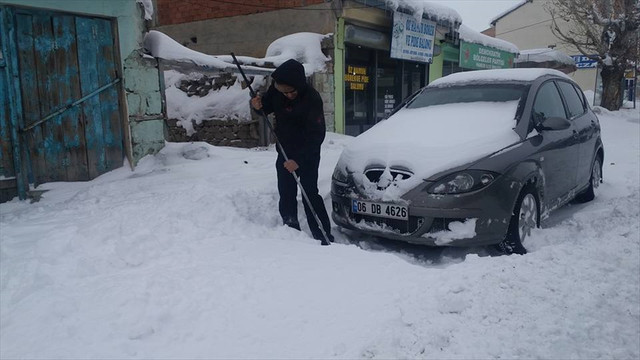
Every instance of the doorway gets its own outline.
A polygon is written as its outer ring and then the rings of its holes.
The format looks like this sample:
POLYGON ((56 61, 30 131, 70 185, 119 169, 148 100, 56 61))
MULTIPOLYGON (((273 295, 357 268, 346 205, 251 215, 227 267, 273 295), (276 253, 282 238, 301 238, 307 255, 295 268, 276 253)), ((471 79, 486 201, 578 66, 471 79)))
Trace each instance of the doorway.
POLYGON ((347 44, 346 48, 345 61, 345 134, 355 136, 359 135, 380 121, 384 120, 404 99, 426 85, 427 64, 389 58, 389 52, 356 45, 347 44))

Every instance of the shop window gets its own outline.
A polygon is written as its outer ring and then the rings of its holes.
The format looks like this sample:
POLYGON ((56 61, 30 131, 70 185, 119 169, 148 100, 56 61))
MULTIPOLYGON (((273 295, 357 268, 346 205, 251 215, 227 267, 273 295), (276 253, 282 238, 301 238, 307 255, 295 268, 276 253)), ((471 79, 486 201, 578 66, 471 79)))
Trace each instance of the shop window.
POLYGON ((443 63, 443 67, 442 76, 446 76, 450 74, 464 71, 461 67, 457 66, 460 64, 458 62, 446 61, 446 59, 443 63))
POLYGON ((399 105, 402 101, 425 85, 426 64, 404 61, 390 58, 388 51, 377 50, 353 45, 346 46, 344 83, 345 89, 345 135, 357 135, 365 131, 391 114, 394 108, 399 105))

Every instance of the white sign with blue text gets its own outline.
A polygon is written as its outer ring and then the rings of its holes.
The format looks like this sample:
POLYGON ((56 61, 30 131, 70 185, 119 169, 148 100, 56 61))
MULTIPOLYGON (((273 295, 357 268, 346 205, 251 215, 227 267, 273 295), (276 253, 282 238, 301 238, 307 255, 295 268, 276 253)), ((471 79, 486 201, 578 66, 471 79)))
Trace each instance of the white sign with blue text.
POLYGON ((390 56, 392 58, 416 61, 418 62, 431 63, 433 58, 434 40, 436 27, 436 23, 423 19, 417 19, 413 16, 401 13, 395 11, 390 56))

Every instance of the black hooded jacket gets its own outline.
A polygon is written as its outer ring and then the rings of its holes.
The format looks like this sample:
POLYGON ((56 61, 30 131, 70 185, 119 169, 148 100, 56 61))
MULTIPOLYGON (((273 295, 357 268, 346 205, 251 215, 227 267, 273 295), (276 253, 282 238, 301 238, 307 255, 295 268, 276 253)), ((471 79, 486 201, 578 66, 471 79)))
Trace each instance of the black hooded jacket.
POLYGON ((324 119, 323 102, 318 92, 307 83, 303 65, 295 60, 291 59, 282 64, 270 75, 277 83, 291 86, 297 90, 297 97, 291 101, 283 94, 276 90, 273 83, 262 98, 263 109, 266 114, 275 113, 275 132, 289 159, 294 160, 302 167, 311 160, 317 160, 320 155, 320 147, 325 137, 326 128, 324 119))

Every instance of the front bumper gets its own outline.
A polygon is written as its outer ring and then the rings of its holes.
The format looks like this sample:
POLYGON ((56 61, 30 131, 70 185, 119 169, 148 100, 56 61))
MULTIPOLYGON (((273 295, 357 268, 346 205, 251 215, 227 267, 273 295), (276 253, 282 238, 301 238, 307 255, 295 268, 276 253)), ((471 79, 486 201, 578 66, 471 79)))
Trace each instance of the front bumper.
POLYGON ((455 195, 433 195, 417 190, 410 191, 402 197, 409 205, 409 221, 359 215, 351 212, 352 199, 358 197, 345 187, 334 183, 332 187, 332 217, 335 223, 343 227, 362 233, 411 243, 435 246, 471 246, 497 244, 503 240, 507 231, 512 211, 519 189, 512 181, 501 180, 475 192, 455 195), (475 228, 468 234, 455 234, 449 229, 452 222, 464 223, 475 228))

